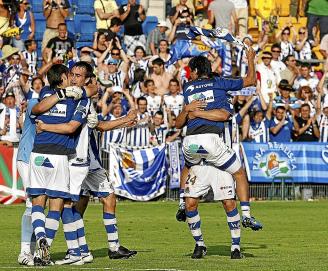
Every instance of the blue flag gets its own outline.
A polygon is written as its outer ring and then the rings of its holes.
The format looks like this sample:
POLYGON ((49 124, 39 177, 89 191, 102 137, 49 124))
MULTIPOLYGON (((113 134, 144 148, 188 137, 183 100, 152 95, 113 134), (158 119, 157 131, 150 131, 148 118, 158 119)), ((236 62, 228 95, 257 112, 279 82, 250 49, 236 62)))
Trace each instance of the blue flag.
POLYGON ((157 147, 152 147, 140 149, 136 148, 129 148, 123 147, 113 144, 110 148, 109 162, 110 160, 109 171, 110 178, 114 183, 115 194, 134 200, 141 201, 147 201, 159 196, 165 192, 168 167, 166 161, 165 144, 157 147))

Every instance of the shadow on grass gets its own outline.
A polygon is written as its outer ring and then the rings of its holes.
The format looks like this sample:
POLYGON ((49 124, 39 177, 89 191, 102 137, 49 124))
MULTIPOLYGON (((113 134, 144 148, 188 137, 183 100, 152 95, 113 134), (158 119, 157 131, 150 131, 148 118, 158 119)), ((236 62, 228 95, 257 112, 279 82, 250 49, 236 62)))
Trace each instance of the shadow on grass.
MULTIPOLYGON (((101 248, 97 249, 91 249, 91 251, 92 255, 96 258, 107 258, 108 256, 108 248, 101 248)), ((65 256, 65 252, 58 252, 54 253, 51 253, 51 256, 52 260, 59 260, 64 258, 65 256)), ((138 253, 147 253, 155 251, 152 249, 144 249, 142 250, 137 250, 138 253)), ((133 249, 132 247, 131 249, 133 249)))
MULTIPOLYGON (((214 245, 216 246, 211 246, 207 247, 207 255, 210 256, 214 255, 221 256, 230 256, 231 252, 230 247, 229 245, 214 245)), ((252 254, 253 253, 248 253, 247 250, 252 249, 265 249, 268 247, 265 245, 261 245, 255 246, 252 244, 242 244, 241 250, 243 255, 247 258, 257 257, 252 254)))

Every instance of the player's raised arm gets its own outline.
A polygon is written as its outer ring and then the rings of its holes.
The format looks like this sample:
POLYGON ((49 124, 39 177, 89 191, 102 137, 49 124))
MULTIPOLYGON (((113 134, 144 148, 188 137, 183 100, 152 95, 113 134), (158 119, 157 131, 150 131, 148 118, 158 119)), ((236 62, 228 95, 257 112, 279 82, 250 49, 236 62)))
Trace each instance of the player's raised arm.
POLYGON ((243 87, 245 87, 252 86, 256 84, 256 76, 254 59, 255 57, 255 52, 253 48, 251 47, 250 46, 248 50, 246 50, 246 54, 248 62, 248 67, 247 76, 245 77, 243 77, 243 87))

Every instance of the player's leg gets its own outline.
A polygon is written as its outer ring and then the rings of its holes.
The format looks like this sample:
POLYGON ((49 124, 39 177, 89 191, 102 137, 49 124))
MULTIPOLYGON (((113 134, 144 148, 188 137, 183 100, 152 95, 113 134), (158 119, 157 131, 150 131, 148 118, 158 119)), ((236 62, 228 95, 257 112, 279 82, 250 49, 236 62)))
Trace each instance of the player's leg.
POLYGON ((185 165, 181 172, 180 180, 179 199, 179 208, 176 214, 176 218, 178 221, 182 221, 185 222, 186 220, 185 205, 185 201, 184 196, 185 186, 186 180, 188 176, 188 169, 185 165))
POLYGON ((31 216, 33 229, 36 239, 37 246, 38 250, 37 251, 37 255, 34 259, 34 265, 50 265, 50 257, 49 246, 46 239, 45 222, 46 217, 45 216, 44 211, 46 203, 47 198, 46 194, 32 197, 32 211, 31 216))
POLYGON ((61 217, 63 225, 64 234, 68 250, 67 251, 65 258, 62 260, 56 261, 55 264, 60 265, 83 265, 84 263, 82 258, 80 249, 78 241, 77 228, 77 226, 74 220, 73 210, 72 212, 73 203, 68 199, 66 199, 64 203, 64 207, 61 214, 61 217))
POLYGON ((207 250, 204 241, 201 229, 201 221, 198 210, 198 206, 199 198, 185 197, 186 205, 186 220, 188 224, 188 226, 195 241, 196 242, 194 251, 191 257, 195 259, 197 259, 201 258, 206 255, 207 250))
POLYGON ((103 220, 106 232, 107 233, 108 245, 109 248, 108 253, 109 258, 112 259, 128 258, 136 254, 136 251, 132 251, 120 245, 119 241, 118 232, 117 222, 115 213, 116 205, 116 198, 114 193, 114 189, 111 181, 109 180, 108 175, 105 169, 101 169, 94 172, 90 172, 85 180, 83 186, 83 190, 87 189, 91 193, 99 198, 103 205, 103 220))
POLYGON ((210 179, 206 171, 206 166, 193 166, 189 169, 189 173, 186 180, 185 189, 186 215, 186 220, 192 235, 195 241, 195 248, 191 258, 201 258, 206 255, 207 250, 204 241, 201 229, 201 219, 198 210, 199 197, 205 195, 208 191, 210 187, 210 179))
MULTIPOLYGON (((21 223, 21 251, 18 257, 19 264, 30 266, 34 265, 33 256, 34 251, 35 247, 35 236, 33 232, 32 222, 31 218, 32 208, 31 198, 27 197, 26 202, 26 208, 22 216, 21 223)), ((17 161, 17 168, 22 179, 23 183, 25 189, 30 186, 29 177, 29 164, 22 161, 17 161)))
POLYGON ((85 234, 85 228, 83 218, 84 213, 88 205, 89 200, 89 196, 81 195, 78 202, 74 203, 74 204, 72 209, 75 223, 77 227, 77 231, 78 241, 81 253, 82 258, 84 262, 85 263, 89 263, 93 262, 94 257, 93 256, 89 249, 86 239, 85 234))
POLYGON ((236 201, 233 199, 228 199, 222 201, 223 206, 225 210, 227 216, 227 220, 231 235, 231 259, 240 259, 243 257, 240 251, 240 238, 241 234, 240 221, 240 216, 238 212, 236 201))
POLYGON ((235 180, 236 184, 236 192, 240 201, 242 211, 243 219, 243 227, 249 227, 253 230, 257 230, 262 229, 262 225, 255 218, 251 216, 250 212, 249 193, 249 186, 245 171, 237 157, 237 156, 233 149, 229 147, 224 143, 223 138, 216 135, 214 135, 206 142, 203 145, 207 153, 206 157, 206 161, 219 169, 227 172, 231 174, 235 180), (212 144, 211 148, 208 144, 212 144))

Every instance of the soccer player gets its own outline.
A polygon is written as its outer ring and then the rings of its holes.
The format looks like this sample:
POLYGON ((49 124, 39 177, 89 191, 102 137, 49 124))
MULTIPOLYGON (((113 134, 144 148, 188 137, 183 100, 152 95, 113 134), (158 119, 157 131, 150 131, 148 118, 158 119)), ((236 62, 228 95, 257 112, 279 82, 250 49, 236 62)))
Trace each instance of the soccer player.
POLYGON ((241 232, 240 225, 240 215, 239 215, 235 198, 235 184, 231 174, 220 170, 212 166, 198 165, 190 167, 186 182, 185 193, 186 201, 192 198, 192 205, 189 209, 188 216, 191 216, 188 220, 188 225, 193 234, 196 243, 196 247, 205 247, 205 250, 196 249, 192 255, 192 258, 198 259, 206 255, 206 246, 202 235, 200 218, 197 210, 199 202, 199 198, 207 194, 208 190, 212 187, 214 195, 214 200, 222 201, 223 206, 226 212, 228 225, 231 233, 231 259, 241 259, 243 256, 240 251, 240 236, 241 232))
MULTIPOLYGON (((87 257, 88 262, 92 262, 93 258, 88 248, 85 238, 84 226, 82 218, 88 204, 90 193, 99 197, 104 206, 103 211, 103 218, 108 238, 109 249, 108 254, 109 258, 113 259, 124 258, 129 258, 138 252, 129 250, 119 244, 115 213, 116 201, 112 183, 108 178, 106 170, 102 167, 99 156, 97 145, 94 134, 91 132, 87 142, 84 139, 81 147, 88 150, 88 159, 90 163, 88 167, 87 177, 83 181, 82 188, 83 194, 73 208, 74 222, 77 232, 80 249, 84 263, 86 259, 83 255, 87 257)), ((88 124, 93 128, 98 125, 99 129, 103 131, 113 129, 117 127, 122 127, 126 124, 129 125, 133 123, 136 118, 136 111, 131 111, 128 115, 113 121, 105 121, 98 124, 97 120, 91 117, 93 114, 88 115, 88 124)), ((70 82, 74 86, 83 86, 88 75, 88 68, 80 66, 82 64, 77 64, 72 68, 70 82)), ((50 131, 58 133, 66 133, 74 131, 74 127, 70 130, 71 123, 54 124, 39 123, 38 128, 42 131, 50 131)), ((74 264, 74 259, 70 256, 69 249, 65 259, 56 262, 56 264, 74 264)), ((71 182, 77 177, 70 174, 71 182)), ((80 137, 78 145, 80 145, 81 137, 80 137)), ((69 169, 72 170, 72 165, 69 169)))
MULTIPOLYGON (((191 70, 192 81, 185 84, 183 93, 186 105, 183 110, 179 115, 176 122, 177 128, 182 128, 187 122, 187 135, 183 144, 183 151, 187 168, 197 165, 203 162, 207 164, 212 165, 231 174, 236 181, 237 194, 240 200, 243 214, 243 226, 252 228, 254 230, 262 229, 262 225, 258 222, 250 215, 249 195, 249 188, 245 172, 237 158, 235 152, 224 143, 224 124, 223 119, 227 120, 232 115, 232 105, 228 102, 227 91, 236 91, 248 86, 255 84, 255 72, 253 59, 255 55, 254 51, 251 47, 247 52, 247 56, 249 64, 249 68, 246 78, 232 79, 217 77, 210 77, 211 73, 211 65, 207 58, 201 56, 195 57, 189 63, 191 70)), ((200 219, 198 213, 190 213, 188 210, 193 208, 196 203, 196 199, 190 198, 186 202, 186 211, 187 221, 193 221, 197 218, 200 223, 200 219)), ((200 246, 196 244, 194 254, 201 255, 206 252, 206 246, 200 246)))
MULTIPOLYGON (((70 136, 48 132, 43 133, 36 134, 33 149, 31 154, 29 167, 30 171, 31 183, 27 191, 32 198, 32 223, 37 242, 40 259, 35 257, 34 262, 37 265, 47 265, 52 264, 50 259, 49 246, 47 239, 44 210, 45 204, 49 196, 49 208, 48 217, 51 217, 55 225, 59 223, 60 214, 62 210, 64 199, 70 199, 69 186, 68 155, 75 155, 74 142, 70 136)), ((57 123, 66 122, 72 119, 77 103, 74 99, 65 99, 63 89, 69 86, 68 75, 68 70, 64 65, 52 65, 47 74, 50 86, 42 89, 40 96, 41 100, 54 94, 58 95, 60 101, 47 112, 38 116, 39 120, 51 123, 57 123)), ((68 242, 71 246, 71 251, 76 257, 80 258, 81 256, 79 248, 74 247, 74 242, 68 242)), ((77 119, 76 122, 81 122, 81 119, 77 119)), ((64 224, 64 232, 65 230, 65 222, 64 224)))

